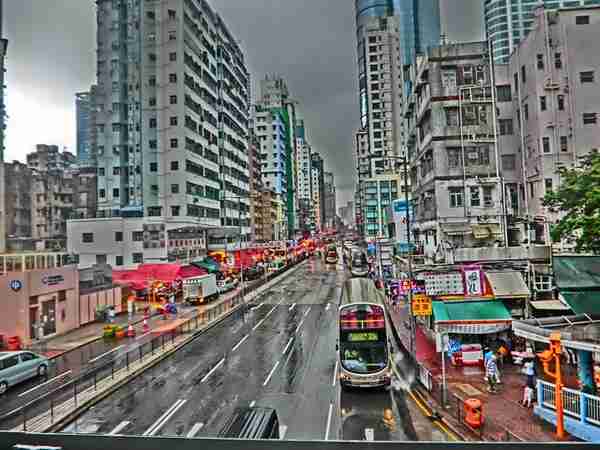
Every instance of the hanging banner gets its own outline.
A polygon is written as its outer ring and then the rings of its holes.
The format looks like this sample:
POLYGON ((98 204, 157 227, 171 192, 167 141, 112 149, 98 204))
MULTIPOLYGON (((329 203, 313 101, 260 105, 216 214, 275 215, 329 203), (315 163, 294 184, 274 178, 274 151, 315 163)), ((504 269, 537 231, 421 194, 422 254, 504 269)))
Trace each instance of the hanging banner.
POLYGON ((465 296, 483 296, 482 275, 481 269, 477 266, 470 266, 463 269, 464 274, 465 292, 465 296))

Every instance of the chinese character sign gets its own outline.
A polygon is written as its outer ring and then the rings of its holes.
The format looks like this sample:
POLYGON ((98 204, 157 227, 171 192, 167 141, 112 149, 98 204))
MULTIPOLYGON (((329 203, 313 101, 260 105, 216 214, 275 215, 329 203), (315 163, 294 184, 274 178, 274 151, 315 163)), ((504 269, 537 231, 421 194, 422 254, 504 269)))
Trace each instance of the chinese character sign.
POLYGON ((481 296, 483 293, 482 289, 481 274, 481 270, 478 268, 465 268, 464 272, 465 290, 465 296, 481 296))

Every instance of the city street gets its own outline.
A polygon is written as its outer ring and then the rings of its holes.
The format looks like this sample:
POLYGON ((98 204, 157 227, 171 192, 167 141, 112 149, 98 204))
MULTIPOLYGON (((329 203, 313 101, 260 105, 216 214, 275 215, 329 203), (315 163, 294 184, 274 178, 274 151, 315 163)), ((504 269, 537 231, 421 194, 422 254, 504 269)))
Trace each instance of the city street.
POLYGON ((246 314, 234 315, 203 334, 173 356, 166 359, 91 409, 62 431, 70 432, 135 435, 216 436, 237 406, 265 406, 275 408, 280 418, 280 434, 286 439, 308 439, 413 440, 417 439, 408 411, 404 394, 402 390, 340 392, 335 350, 337 320, 336 315, 341 286, 347 275, 342 267, 327 266, 313 258, 257 298, 246 314), (384 420, 385 410, 391 410, 392 422, 384 420))

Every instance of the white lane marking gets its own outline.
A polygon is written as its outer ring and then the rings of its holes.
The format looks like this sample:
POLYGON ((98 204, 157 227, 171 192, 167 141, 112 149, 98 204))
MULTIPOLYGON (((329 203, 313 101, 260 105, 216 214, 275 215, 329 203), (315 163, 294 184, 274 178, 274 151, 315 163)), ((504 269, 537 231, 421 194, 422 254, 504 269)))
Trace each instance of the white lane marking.
POLYGON ((252 331, 254 331, 265 321, 266 317, 264 318, 257 323, 252 329, 252 331))
MULTIPOLYGON (((269 317, 273 311, 277 308, 278 305, 275 305, 267 314, 264 318, 263 320, 269 317)), ((280 303, 281 305, 281 302, 280 303)))
POLYGON ((18 397, 22 397, 34 391, 55 381, 59 379, 63 378, 72 373, 71 369, 68 371, 63 373, 43 383, 39 384, 24 392, 19 394, 18 397))
POLYGON ((188 400, 182 400, 180 399, 173 404, 150 428, 143 433, 143 436, 154 436, 164 425, 188 400))
POLYGON ((280 425, 279 428, 279 439, 282 440, 284 439, 288 428, 286 425, 280 425))
POLYGON ((258 306, 251 308, 251 311, 254 311, 262 307, 263 305, 263 303, 260 303, 258 306))
POLYGON ((330 309, 331 305, 332 304, 328 303, 325 309, 327 311, 330 309))
POLYGON ((204 424, 199 422, 200 423, 196 423, 191 429, 186 436, 188 438, 192 438, 196 435, 197 435, 200 430, 204 427, 204 424))
POLYGON ((151 335, 151 332, 147 332, 147 333, 141 335, 136 338, 136 340, 138 340, 148 336, 149 335, 151 335))
POLYGON ((100 355, 93 359, 87 362, 89 363, 93 363, 98 360, 115 352, 119 350, 125 346, 126 345, 121 345, 105 353, 100 355))
POLYGON ((298 332, 302 326, 304 322, 304 319, 302 319, 296 329, 295 332, 298 333, 298 332))
POLYGON ((309 307, 306 311, 303 316, 306 317, 309 313, 312 307, 313 306, 309 306, 309 307))
POLYGON ((295 302, 294 304, 293 304, 289 307, 288 311, 292 311, 296 306, 295 302))
POLYGON ((365 436, 365 440, 370 441, 374 441, 374 429, 370 428, 366 428, 364 431, 365 436))
POLYGON ((328 440, 330 431, 332 418, 333 410, 333 403, 330 403, 329 408, 328 417, 327 419, 326 428, 324 440, 328 440))
POLYGON ((266 386, 269 382, 275 371, 281 362, 277 361, 273 368, 271 370, 269 374, 265 380, 263 384, 263 386, 266 386))
POLYGON ((225 358, 222 358, 206 375, 201 379, 201 383, 203 383, 225 362, 225 358))
POLYGON ((113 436, 118 434, 127 427, 130 423, 129 421, 123 421, 113 429, 108 435, 113 435, 113 436))
POLYGON ((251 407, 249 408, 253 408, 255 406, 256 402, 257 401, 252 401, 249 406, 251 407))
POLYGON ((287 352, 294 339, 294 337, 291 337, 288 342, 285 348, 282 353, 282 355, 285 355, 287 352))
POLYGON ((338 364, 338 360, 336 360, 333 375, 332 386, 335 387, 336 385, 337 380, 338 364))
POLYGON ((245 335, 232 349, 232 352, 234 352, 248 339, 249 335, 245 335))

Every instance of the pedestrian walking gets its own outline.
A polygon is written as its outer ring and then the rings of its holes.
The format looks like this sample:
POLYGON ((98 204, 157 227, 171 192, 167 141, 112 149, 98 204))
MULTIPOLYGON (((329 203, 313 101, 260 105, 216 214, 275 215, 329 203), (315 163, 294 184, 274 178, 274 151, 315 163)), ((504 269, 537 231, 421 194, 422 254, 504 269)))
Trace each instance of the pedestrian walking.
POLYGON ((488 387, 488 392, 493 393, 497 393, 496 387, 498 367, 497 369, 496 357, 493 354, 487 361, 486 366, 486 375, 489 386, 488 387))
POLYGON ((528 359, 525 359, 522 371, 526 375, 527 379, 527 384, 529 384, 533 386, 535 386, 535 367, 534 360, 530 358, 526 358, 528 359))
POLYGON ((522 403, 521 401, 522 406, 529 408, 533 406, 534 392, 535 385, 534 385, 533 381, 528 378, 525 383, 524 388, 523 398, 522 403))

